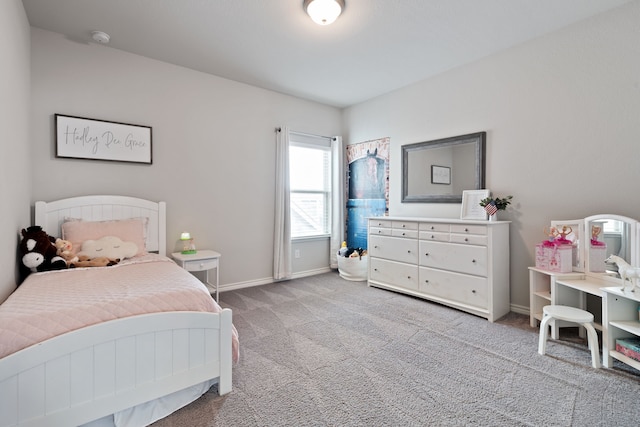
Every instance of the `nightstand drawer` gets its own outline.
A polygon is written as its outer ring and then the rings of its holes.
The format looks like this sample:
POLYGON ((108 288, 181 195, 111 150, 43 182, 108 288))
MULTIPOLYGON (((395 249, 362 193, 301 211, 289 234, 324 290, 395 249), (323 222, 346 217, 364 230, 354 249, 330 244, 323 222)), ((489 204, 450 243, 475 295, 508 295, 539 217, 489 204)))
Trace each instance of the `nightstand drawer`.
POLYGON ((184 264, 184 268, 189 271, 203 271, 212 269, 218 267, 218 259, 205 259, 201 260, 196 260, 186 261, 184 264))

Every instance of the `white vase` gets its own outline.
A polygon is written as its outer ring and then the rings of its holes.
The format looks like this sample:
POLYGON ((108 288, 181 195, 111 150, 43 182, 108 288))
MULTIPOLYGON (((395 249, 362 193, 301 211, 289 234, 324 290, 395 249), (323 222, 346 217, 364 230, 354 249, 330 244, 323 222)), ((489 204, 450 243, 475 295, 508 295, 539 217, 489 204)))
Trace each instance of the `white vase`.
POLYGON ((489 221, 498 221, 498 214, 497 212, 492 215, 489 215, 489 221))

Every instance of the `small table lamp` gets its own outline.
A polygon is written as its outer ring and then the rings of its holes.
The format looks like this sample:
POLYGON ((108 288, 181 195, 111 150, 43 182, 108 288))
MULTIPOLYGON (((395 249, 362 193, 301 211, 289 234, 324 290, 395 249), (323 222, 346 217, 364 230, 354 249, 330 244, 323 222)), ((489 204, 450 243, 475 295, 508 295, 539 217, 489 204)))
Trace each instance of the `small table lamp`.
POLYGON ((181 235, 180 239, 183 243, 183 248, 181 252, 183 254, 195 254, 196 250, 195 245, 191 236, 189 232, 182 232, 181 235))

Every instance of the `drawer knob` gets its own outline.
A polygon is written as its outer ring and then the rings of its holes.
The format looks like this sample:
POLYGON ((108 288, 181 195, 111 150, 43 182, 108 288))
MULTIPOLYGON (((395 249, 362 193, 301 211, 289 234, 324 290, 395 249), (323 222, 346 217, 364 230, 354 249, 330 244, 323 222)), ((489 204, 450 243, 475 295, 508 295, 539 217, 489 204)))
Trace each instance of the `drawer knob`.
POLYGON ((403 236, 405 236, 407 234, 403 232, 402 235, 403 236))
POLYGON ((467 242, 468 242, 468 238, 465 238, 464 241, 467 242))
POLYGON ((425 283, 428 284, 429 282, 429 280, 427 279, 425 279, 425 283))
POLYGON ((403 223, 402 228, 405 228, 407 226, 404 224, 403 223))
POLYGON ((468 228, 465 228, 464 231, 467 232, 468 230, 468 228))
POLYGON ((475 295, 476 291, 477 290, 472 290, 472 294, 473 292, 475 295))
POLYGON ((436 237, 433 235, 431 235, 431 238, 433 239, 436 237))
POLYGON ((379 270, 377 268, 373 268, 375 269, 373 270, 377 272, 379 270))
POLYGON ((378 230, 378 233, 380 234, 383 232, 380 230, 378 230))
POLYGON ((411 276, 407 276, 407 277, 410 281, 411 277, 411 276))
POLYGON ((476 263, 476 260, 474 259, 473 258, 472 263, 476 263))
POLYGON ((429 256, 429 253, 425 253, 425 256, 429 256))
POLYGON ((406 252, 410 254, 412 252, 409 250, 406 252))
POLYGON ((374 248, 376 249, 379 247, 376 245, 374 245, 374 248))
POLYGON ((431 230, 434 230, 436 228, 433 226, 431 226, 431 230))

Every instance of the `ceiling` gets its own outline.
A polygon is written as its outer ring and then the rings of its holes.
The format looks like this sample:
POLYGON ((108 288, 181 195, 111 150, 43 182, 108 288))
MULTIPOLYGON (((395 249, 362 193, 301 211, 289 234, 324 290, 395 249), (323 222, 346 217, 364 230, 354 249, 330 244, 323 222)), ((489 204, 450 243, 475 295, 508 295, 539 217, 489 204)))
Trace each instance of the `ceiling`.
POLYGON ((77 42, 91 43, 91 30, 101 30, 112 36, 108 47, 141 55, 240 82, 338 107, 353 105, 495 53, 634 0, 347 0, 344 12, 333 25, 320 26, 312 22, 303 10, 300 0, 22 0, 31 26, 60 33, 77 42))

